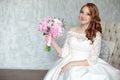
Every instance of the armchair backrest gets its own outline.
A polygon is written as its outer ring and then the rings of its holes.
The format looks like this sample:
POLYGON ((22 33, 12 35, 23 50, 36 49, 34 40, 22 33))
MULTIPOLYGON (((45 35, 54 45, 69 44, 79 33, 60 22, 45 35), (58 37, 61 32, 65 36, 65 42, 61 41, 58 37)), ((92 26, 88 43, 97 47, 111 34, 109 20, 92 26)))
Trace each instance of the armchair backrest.
POLYGON ((103 31, 103 39, 106 40, 115 42, 115 46, 114 50, 110 59, 110 62, 109 63, 113 65, 115 67, 119 69, 120 69, 120 22, 112 22, 102 21, 101 24, 103 31))

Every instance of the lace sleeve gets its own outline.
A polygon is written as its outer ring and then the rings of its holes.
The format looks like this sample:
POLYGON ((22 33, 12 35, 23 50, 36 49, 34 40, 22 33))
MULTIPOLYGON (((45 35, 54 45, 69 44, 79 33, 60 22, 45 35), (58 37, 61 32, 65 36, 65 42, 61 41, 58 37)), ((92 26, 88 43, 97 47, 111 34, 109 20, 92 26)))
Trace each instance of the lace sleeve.
POLYGON ((89 65, 94 65, 96 63, 100 53, 101 45, 101 36, 99 35, 98 34, 94 40, 94 44, 93 42, 92 47, 88 60, 89 65))
POLYGON ((67 33, 66 39, 64 44, 62 48, 62 54, 58 56, 63 57, 64 57, 69 54, 69 34, 67 33))

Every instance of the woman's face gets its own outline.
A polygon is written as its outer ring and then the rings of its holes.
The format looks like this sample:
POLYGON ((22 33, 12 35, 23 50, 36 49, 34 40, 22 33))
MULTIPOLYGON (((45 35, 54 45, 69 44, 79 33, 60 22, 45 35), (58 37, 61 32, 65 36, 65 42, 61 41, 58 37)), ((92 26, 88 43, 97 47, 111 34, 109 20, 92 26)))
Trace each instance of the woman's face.
POLYGON ((89 8, 85 6, 85 8, 84 6, 80 12, 80 18, 81 24, 89 24, 91 20, 89 9, 89 8))

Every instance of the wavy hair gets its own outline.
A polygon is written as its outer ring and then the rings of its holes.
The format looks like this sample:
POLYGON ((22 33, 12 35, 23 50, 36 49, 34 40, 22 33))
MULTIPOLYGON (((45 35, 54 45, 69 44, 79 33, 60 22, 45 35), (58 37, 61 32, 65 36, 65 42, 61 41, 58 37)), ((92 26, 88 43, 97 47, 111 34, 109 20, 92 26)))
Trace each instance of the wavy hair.
POLYGON ((92 45, 94 41, 95 36, 96 38, 96 33, 98 32, 102 33, 102 30, 100 22, 101 20, 99 16, 99 12, 97 6, 95 4, 91 3, 86 3, 88 4, 83 5, 80 11, 81 12, 84 7, 88 7, 90 14, 90 16, 91 20, 89 25, 85 32, 86 32, 86 36, 90 41, 91 39, 92 45))

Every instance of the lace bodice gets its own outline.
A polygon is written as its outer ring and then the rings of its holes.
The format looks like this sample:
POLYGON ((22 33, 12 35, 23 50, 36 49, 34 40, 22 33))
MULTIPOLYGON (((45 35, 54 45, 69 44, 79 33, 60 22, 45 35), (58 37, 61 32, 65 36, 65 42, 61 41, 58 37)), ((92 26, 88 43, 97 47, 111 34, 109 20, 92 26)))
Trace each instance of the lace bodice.
POLYGON ((101 43, 101 37, 102 36, 98 35, 94 38, 94 42, 92 45, 91 42, 92 41, 88 40, 87 36, 86 38, 86 34, 81 34, 76 32, 70 31, 67 32, 67 37, 65 41, 65 43, 62 49, 62 55, 59 56, 64 57, 69 55, 72 55, 73 57, 73 59, 81 60, 82 59, 86 59, 88 61, 89 65, 91 65, 95 64, 97 60, 100 53, 101 43))

